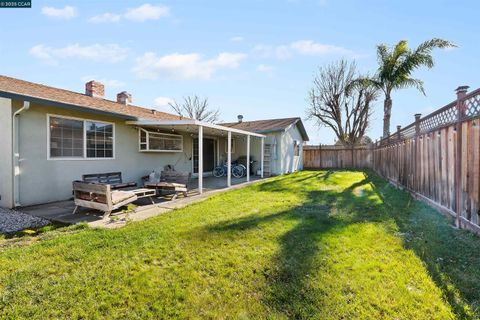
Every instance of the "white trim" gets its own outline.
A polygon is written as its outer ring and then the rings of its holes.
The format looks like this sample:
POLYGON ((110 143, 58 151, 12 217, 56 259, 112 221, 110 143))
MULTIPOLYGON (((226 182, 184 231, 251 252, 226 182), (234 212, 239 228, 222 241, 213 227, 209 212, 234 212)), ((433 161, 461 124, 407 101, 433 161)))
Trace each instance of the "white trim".
MULTIPOLYGON (((238 139, 232 138, 231 141, 232 142, 231 145, 231 153, 234 154, 236 153, 236 146, 237 142, 235 141, 238 139)), ((227 153, 228 151, 228 147, 226 142, 225 145, 224 152, 227 153)), ((249 136, 248 134, 247 136, 249 136)))
POLYGON ((228 147, 227 152, 227 186, 230 187, 231 185, 231 139, 231 131, 228 131, 227 138, 227 143, 228 147))
POLYGON ((203 192, 203 126, 199 126, 198 129, 198 136, 199 134, 198 141, 198 189, 200 194, 204 193, 203 192))
MULTIPOLYGON (((219 145, 219 141, 218 137, 208 135, 204 135, 204 140, 207 139, 214 140, 215 142, 214 159, 214 168, 220 165, 219 160, 219 149, 218 151, 219 145)), ((193 134, 191 137, 191 171, 192 177, 198 177, 198 171, 196 174, 194 171, 194 140, 198 138, 198 134, 193 134)), ((203 175, 206 176, 211 176, 214 174, 211 172, 204 172, 203 175)))
POLYGON ((250 180, 250 135, 247 135, 247 153, 246 158, 247 156, 246 162, 246 166, 247 168, 246 173, 247 171, 246 176, 247 182, 251 181, 250 180))
POLYGON ((258 137, 265 137, 265 135, 237 129, 223 126, 209 123, 191 119, 187 119, 183 120, 146 120, 130 121, 126 121, 126 124, 130 125, 145 126, 153 126, 160 125, 164 126, 187 125, 191 125, 202 126, 208 128, 231 132, 246 135, 250 135, 258 137))
POLYGON ((139 133, 138 138, 138 151, 141 152, 151 152, 172 153, 176 153, 183 152, 184 150, 184 140, 183 135, 179 134, 172 134, 160 132, 151 132, 143 128, 139 127, 138 130, 139 133), (150 143, 149 136, 150 134, 155 135, 169 136, 176 137, 176 138, 180 137, 181 141, 181 149, 179 150, 160 150, 150 149, 150 143), (142 150, 141 147, 141 131, 145 132, 146 134, 146 150, 142 150))
POLYGON ((115 149, 116 141, 116 134, 115 123, 107 121, 67 116, 56 114, 52 114, 48 113, 46 114, 47 122, 46 120, 47 128, 47 160, 52 161, 81 161, 88 160, 86 161, 105 160, 115 160, 116 152, 116 147, 115 149), (51 117, 82 121, 83 121, 83 157, 50 157, 50 119, 51 117), (86 140, 86 127, 85 122, 94 122, 99 123, 108 124, 112 125, 112 157, 105 157, 101 158, 93 157, 87 157, 86 140))
MULTIPOLYGON (((12 125, 11 130, 12 135, 11 139, 12 163, 12 206, 16 207, 21 206, 20 199, 20 181, 19 177, 21 173, 20 162, 20 147, 19 118, 20 114, 29 110, 30 108, 30 101, 23 101, 23 106, 12 114, 12 125)), ((9 108, 13 108, 12 100, 10 98, 9 103, 10 104, 9 108)))
MULTIPOLYGON (((265 139, 263 138, 261 138, 261 178, 264 178, 264 151, 265 139)), ((271 166, 271 163, 270 164, 271 166)))

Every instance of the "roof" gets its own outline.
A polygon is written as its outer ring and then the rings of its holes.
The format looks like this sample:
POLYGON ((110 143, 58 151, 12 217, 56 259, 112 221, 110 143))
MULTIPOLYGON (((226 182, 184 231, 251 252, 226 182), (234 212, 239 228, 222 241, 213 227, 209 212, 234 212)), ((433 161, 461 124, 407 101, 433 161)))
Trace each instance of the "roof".
POLYGON ((15 99, 24 99, 40 103, 48 104, 52 103, 62 107, 76 107, 84 109, 89 109, 94 112, 108 114, 134 120, 140 119, 176 120, 183 119, 177 115, 163 112, 142 107, 131 105, 126 105, 102 98, 93 97, 80 93, 52 87, 0 75, 0 96, 15 99))
POLYGON ((273 119, 261 120, 247 121, 228 123, 220 123, 220 125, 224 126, 238 129, 258 133, 267 133, 272 132, 285 131, 292 126, 296 125, 300 132, 304 141, 310 141, 300 117, 293 117, 291 118, 285 118, 273 119))

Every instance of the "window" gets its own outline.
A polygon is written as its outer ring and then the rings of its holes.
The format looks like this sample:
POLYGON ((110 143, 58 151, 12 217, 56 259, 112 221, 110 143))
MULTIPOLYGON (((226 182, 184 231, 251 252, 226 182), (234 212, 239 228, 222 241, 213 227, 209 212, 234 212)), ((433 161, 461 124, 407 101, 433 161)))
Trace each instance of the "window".
POLYGON ((86 142, 87 158, 113 158, 113 125, 99 122, 95 122, 85 121, 86 129, 86 142))
MULTIPOLYGON (((232 138, 231 141, 231 153, 235 153, 236 139, 232 138)), ((228 153, 228 139, 229 138, 225 139, 225 153, 228 153)))
POLYGON ((183 152, 183 135, 161 133, 151 130, 140 128, 139 131, 139 151, 152 152, 183 152))
POLYGON ((114 131, 113 124, 100 122, 68 118, 57 116, 48 116, 49 128, 49 159, 112 159, 114 156, 114 148, 113 144, 114 138, 114 131))

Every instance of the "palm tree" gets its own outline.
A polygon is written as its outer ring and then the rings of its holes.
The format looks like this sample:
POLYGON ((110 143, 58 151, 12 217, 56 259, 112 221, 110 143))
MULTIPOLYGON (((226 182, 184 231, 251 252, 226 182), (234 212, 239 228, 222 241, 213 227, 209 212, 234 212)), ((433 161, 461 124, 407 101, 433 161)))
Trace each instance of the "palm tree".
POLYGON ((383 91, 385 97, 384 102, 384 111, 383 136, 387 137, 389 134, 392 103, 391 95, 392 91, 405 88, 412 87, 417 89, 425 95, 425 91, 423 85, 423 81, 411 77, 412 72, 421 67, 424 66, 430 69, 434 66, 434 61, 432 55, 433 48, 448 48, 455 47, 454 43, 438 38, 434 38, 420 44, 417 48, 413 50, 409 48, 408 41, 404 40, 400 41, 392 48, 384 44, 377 45, 377 57, 379 66, 376 75, 370 79, 358 79, 361 81, 366 81, 383 91))

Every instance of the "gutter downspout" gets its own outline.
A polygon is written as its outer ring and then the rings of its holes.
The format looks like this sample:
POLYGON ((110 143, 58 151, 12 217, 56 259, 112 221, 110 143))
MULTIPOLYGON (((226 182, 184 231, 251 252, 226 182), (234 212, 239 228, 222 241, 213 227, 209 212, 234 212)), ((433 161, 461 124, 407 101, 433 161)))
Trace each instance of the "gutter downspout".
POLYGON ((13 114, 12 119, 12 171, 13 175, 12 186, 12 195, 14 207, 17 207, 21 205, 18 198, 19 192, 19 177, 20 173, 19 164, 19 133, 17 124, 18 120, 17 116, 26 111, 30 108, 30 101, 23 101, 23 107, 18 110, 13 114))

